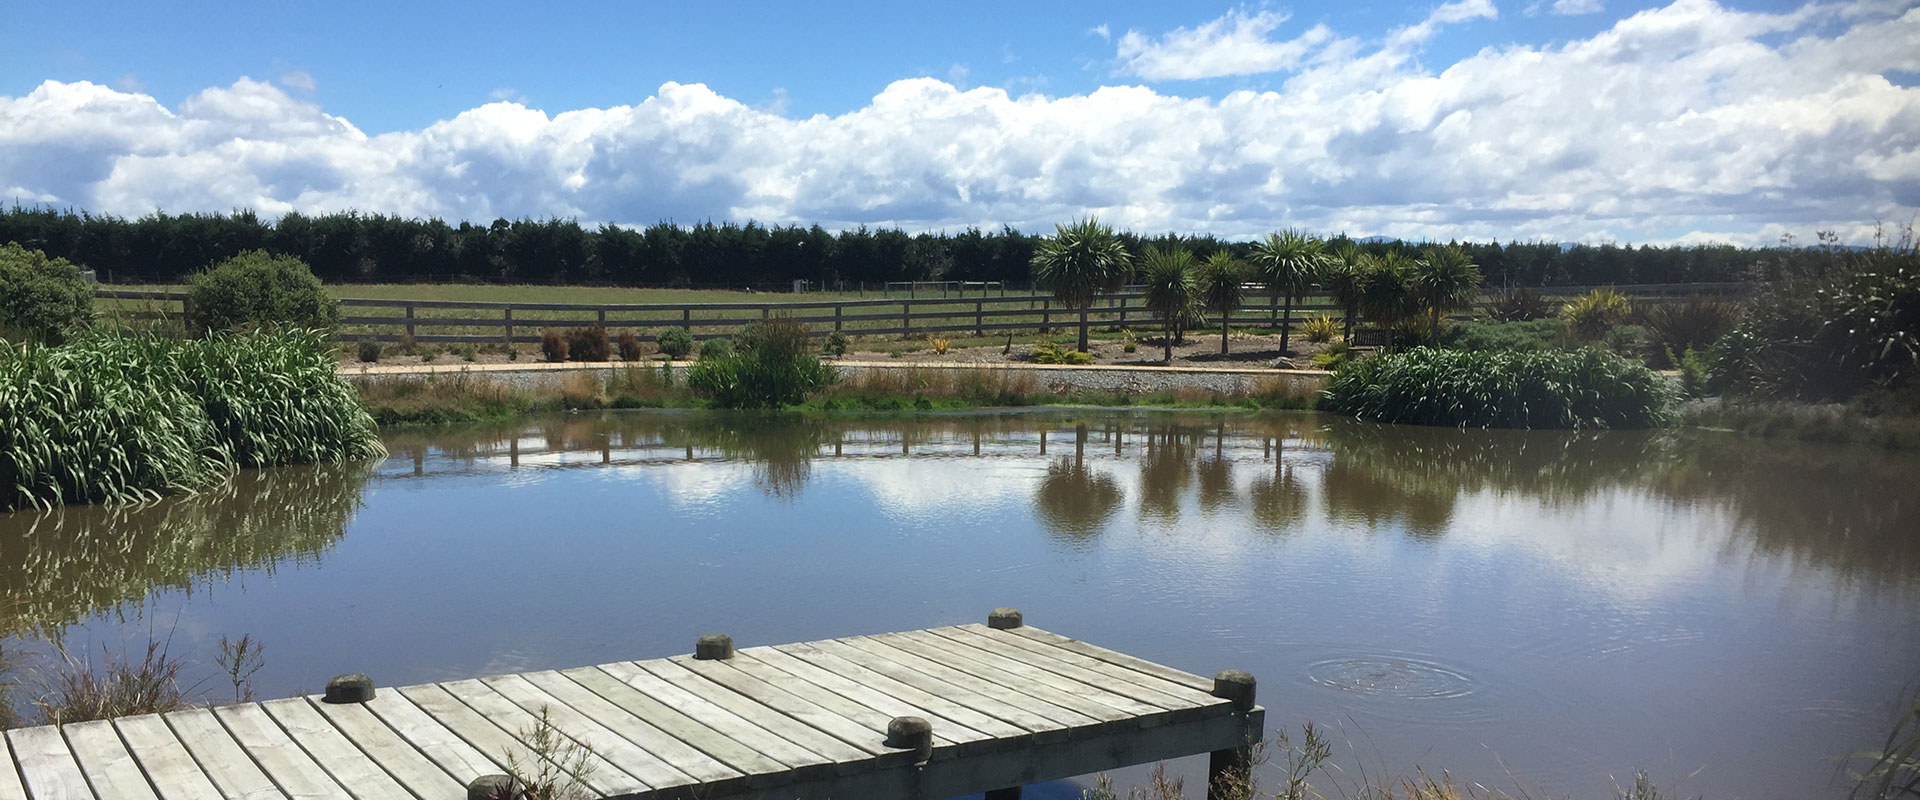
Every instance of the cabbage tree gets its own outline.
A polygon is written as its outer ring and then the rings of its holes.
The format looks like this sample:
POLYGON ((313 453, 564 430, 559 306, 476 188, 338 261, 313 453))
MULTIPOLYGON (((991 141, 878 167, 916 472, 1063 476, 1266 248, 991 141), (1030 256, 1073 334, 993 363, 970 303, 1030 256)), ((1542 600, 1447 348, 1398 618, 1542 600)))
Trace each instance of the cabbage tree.
POLYGON ((1033 278, 1066 307, 1079 312, 1078 350, 1088 351, 1088 309, 1099 295, 1115 291, 1122 287, 1132 271, 1132 259, 1123 242, 1112 229, 1090 217, 1071 224, 1057 226, 1055 236, 1040 240, 1030 261, 1033 278))

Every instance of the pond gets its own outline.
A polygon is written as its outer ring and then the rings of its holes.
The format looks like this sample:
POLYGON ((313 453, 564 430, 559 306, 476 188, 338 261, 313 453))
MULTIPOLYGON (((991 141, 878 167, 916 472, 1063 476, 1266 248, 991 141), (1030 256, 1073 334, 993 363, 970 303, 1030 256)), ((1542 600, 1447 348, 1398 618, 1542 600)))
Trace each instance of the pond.
MULTIPOLYGON (((1060 410, 844 420, 658 412, 557 416, 500 427, 389 434, 390 457, 380 464, 240 473, 224 490, 135 509, 76 508, 0 518, 0 646, 45 663, 55 642, 75 655, 132 652, 160 638, 207 697, 231 693, 216 663, 221 636, 263 641, 267 663, 254 682, 263 698, 319 689, 334 674, 363 671, 390 685, 686 653, 702 633, 729 632, 743 647, 980 621, 995 606, 1019 606, 1031 624, 1203 674, 1234 667, 1256 674, 1271 730, 1314 722, 1332 734, 1342 766, 1392 774, 1419 766, 1516 792, 1604 797, 1642 767, 1666 790, 1718 798, 1841 796, 1836 754, 1877 746, 1920 671, 1920 463, 1873 452, 1785 445, 1718 434, 1489 432, 1381 426, 1318 415, 1219 415, 1060 410)), ((1204 758, 1171 766, 1197 787, 1204 758)))

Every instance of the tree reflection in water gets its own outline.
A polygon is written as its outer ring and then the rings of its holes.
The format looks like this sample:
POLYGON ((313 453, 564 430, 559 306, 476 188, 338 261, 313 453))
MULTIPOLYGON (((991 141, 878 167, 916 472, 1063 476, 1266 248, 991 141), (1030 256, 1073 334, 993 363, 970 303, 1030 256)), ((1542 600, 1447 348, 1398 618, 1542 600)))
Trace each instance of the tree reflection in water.
POLYGON ((1112 477, 1088 469, 1085 458, 1087 426, 1083 423, 1075 426, 1075 454, 1071 457, 1061 457, 1050 465, 1034 496, 1034 504, 1040 518, 1052 532, 1073 543, 1083 544, 1098 535, 1122 502, 1122 492, 1112 477))
POLYGON ((361 492, 375 465, 366 463, 242 470, 217 489, 134 507, 70 506, 47 511, 0 516, 0 635, 38 635, 57 640, 64 627, 97 614, 116 613, 163 587, 190 591, 205 581, 245 571, 272 572, 286 565, 318 561, 321 554, 339 540, 360 506, 361 492))

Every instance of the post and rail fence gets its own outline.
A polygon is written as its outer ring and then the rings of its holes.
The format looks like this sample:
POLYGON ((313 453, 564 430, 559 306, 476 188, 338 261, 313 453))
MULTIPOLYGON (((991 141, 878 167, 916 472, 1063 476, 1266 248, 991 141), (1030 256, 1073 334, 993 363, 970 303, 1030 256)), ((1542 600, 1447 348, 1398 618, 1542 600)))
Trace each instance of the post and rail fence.
MULTIPOLYGON (((992 296, 984 293, 969 297, 900 297, 857 299, 690 303, 600 304, 343 298, 338 339, 449 344, 538 344, 543 329, 597 326, 613 331, 629 329, 642 341, 655 341, 659 328, 685 326, 696 339, 728 337, 745 325, 780 315, 804 325, 815 337, 838 331, 850 336, 910 338, 941 335, 982 337, 1012 332, 1053 333, 1076 330, 1082 315, 1046 293, 992 296)), ((1098 296, 1085 314, 1088 325, 1104 330, 1152 329, 1158 325, 1140 290, 1132 288, 1098 296)), ((94 296, 117 303, 113 312, 138 321, 182 316, 187 294, 176 291, 99 288, 94 296)), ((1739 283, 1626 285, 1611 287, 1638 302, 1670 302, 1697 295, 1738 296, 1750 287, 1739 283)), ((1283 307, 1262 288, 1252 288, 1232 320, 1242 327, 1281 328, 1283 307)), ((1318 316, 1342 321, 1343 309, 1324 295, 1311 295, 1294 304, 1290 325, 1295 328, 1318 316)), ((1533 289, 1544 299, 1564 298, 1600 287, 1570 286, 1533 289)))

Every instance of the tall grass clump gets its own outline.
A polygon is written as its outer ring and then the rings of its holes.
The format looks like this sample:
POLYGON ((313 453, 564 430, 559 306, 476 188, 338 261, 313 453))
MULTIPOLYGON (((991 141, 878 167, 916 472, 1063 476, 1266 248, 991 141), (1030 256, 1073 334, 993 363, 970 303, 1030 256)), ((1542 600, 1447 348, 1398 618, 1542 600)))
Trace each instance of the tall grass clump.
POLYGON ((720 408, 776 408, 803 403, 808 395, 830 384, 836 378, 833 368, 820 362, 806 328, 788 318, 775 318, 747 326, 737 338, 733 354, 702 360, 688 372, 687 384, 720 408))
POLYGON ((283 330, 271 334, 219 335, 180 344, 174 351, 186 384, 213 425, 215 436, 228 458, 244 468, 367 458, 383 454, 373 419, 365 411, 355 390, 337 375, 335 361, 320 330, 283 330))
POLYGON ((256 466, 358 458, 383 452, 374 426, 353 390, 335 375, 335 360, 316 331, 289 330, 182 342, 149 335, 94 334, 58 347, 0 346, 0 488, 0 510, 85 502, 141 502, 172 492, 197 490, 219 480, 235 465, 256 466))
POLYGON ((1693 296, 1682 302, 1647 306, 1642 312, 1649 359, 1654 364, 1676 364, 1687 351, 1706 352, 1735 325, 1739 318, 1739 307, 1732 303, 1704 296, 1693 296))
POLYGON ((1716 383, 1734 394, 1803 401, 1847 400, 1876 387, 1895 389, 1914 380, 1920 369, 1920 253, 1910 248, 1854 254, 1820 273, 1787 275, 1769 285, 1752 300, 1744 319, 1717 343, 1716 383))
POLYGON ((1350 363, 1334 375, 1323 396, 1323 409, 1381 422, 1433 425, 1512 428, 1646 428, 1664 423, 1673 400, 1670 386, 1645 366, 1597 350, 1521 352, 1449 351, 1422 347, 1350 363))
POLYGON ((89 662, 61 652, 64 665, 54 674, 48 695, 36 701, 43 723, 56 725, 178 710, 190 707, 178 679, 182 663, 170 657, 160 642, 149 642, 142 660, 119 659, 106 652, 98 671, 89 662))
POLYGON ((1579 340, 1591 342, 1601 339, 1615 326, 1625 322, 1632 309, 1626 297, 1611 288, 1600 288, 1570 300, 1562 306, 1560 315, 1570 334, 1579 340))

